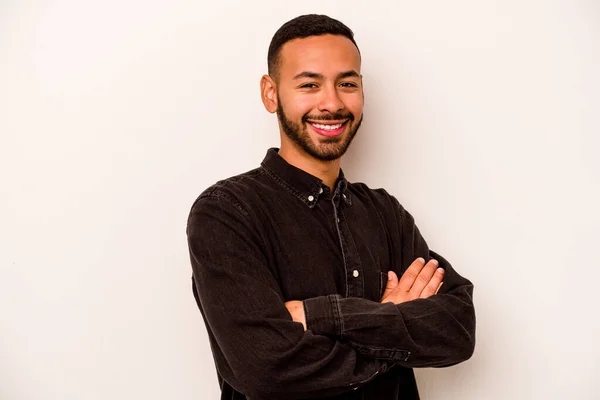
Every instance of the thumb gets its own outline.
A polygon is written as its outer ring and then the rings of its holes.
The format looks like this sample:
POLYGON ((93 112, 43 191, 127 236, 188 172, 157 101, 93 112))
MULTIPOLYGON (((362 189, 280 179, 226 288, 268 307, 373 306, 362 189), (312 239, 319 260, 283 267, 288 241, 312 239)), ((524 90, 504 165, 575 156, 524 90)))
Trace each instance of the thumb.
POLYGON ((399 281, 397 275, 392 271, 388 271, 388 279, 385 290, 382 296, 382 299, 384 299, 392 293, 397 286, 399 281))

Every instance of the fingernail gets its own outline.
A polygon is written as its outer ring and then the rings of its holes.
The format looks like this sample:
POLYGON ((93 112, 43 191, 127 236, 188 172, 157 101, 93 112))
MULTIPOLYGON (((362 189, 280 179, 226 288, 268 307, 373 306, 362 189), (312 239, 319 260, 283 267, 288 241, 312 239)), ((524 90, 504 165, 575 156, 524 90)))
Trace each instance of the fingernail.
POLYGON ((438 268, 437 271, 438 272, 443 274, 445 271, 443 268, 438 268))
POLYGON ((429 260, 436 265, 439 265, 439 262, 437 260, 433 259, 429 260))
POLYGON ((422 263, 426 263, 425 262, 424 258, 420 257, 417 259, 417 260, 422 263))
POLYGON ((393 275, 391 271, 388 271, 388 280, 393 280, 393 275))

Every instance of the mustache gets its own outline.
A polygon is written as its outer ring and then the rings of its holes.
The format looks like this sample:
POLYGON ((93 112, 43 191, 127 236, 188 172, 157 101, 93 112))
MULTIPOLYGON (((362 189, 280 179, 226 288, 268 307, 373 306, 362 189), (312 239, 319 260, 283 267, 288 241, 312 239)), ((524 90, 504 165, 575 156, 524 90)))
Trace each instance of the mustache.
POLYGON ((302 121, 305 122, 308 120, 317 121, 325 121, 342 120, 346 120, 353 121, 354 119, 354 115, 350 113, 344 113, 346 114, 338 113, 334 113, 336 114, 331 114, 319 116, 310 115, 306 114, 303 116, 302 121))

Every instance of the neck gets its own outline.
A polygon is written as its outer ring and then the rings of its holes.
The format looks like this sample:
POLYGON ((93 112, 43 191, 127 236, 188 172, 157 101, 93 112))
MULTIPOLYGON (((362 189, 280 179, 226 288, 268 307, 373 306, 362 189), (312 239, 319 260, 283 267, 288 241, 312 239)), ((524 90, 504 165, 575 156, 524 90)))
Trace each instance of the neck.
POLYGON ((319 160, 294 147, 282 142, 281 148, 278 153, 286 162, 318 178, 333 191, 335 183, 339 175, 341 163, 341 158, 330 161, 325 161, 319 160))

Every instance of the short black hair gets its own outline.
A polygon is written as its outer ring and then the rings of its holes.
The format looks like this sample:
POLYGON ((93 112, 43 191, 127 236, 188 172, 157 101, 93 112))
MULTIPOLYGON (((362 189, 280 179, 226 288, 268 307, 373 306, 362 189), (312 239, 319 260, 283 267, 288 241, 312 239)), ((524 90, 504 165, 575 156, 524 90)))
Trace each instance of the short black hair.
POLYGON ((351 29, 341 22, 325 15, 309 14, 297 17, 287 22, 279 28, 273 37, 269 47, 267 60, 268 66, 268 74, 272 76, 276 77, 280 61, 280 50, 284 44, 294 39, 328 34, 339 35, 346 37, 359 49, 354 39, 354 34, 351 29))

